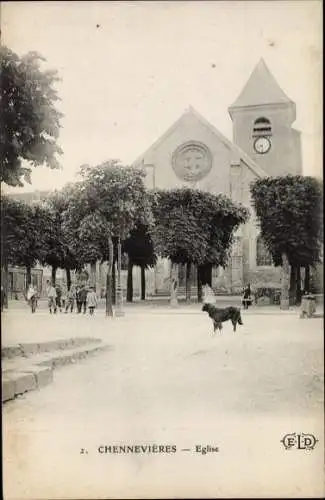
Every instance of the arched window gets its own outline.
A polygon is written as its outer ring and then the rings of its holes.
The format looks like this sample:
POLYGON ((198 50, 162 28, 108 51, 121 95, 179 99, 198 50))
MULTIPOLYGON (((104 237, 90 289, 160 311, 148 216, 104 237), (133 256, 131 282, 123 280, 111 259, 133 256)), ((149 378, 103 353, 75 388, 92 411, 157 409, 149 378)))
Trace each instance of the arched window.
POLYGON ((272 128, 271 123, 269 119, 264 117, 259 117, 261 118, 256 119, 254 123, 253 130, 253 135, 254 137, 263 136, 268 136, 272 135, 272 128))
POLYGON ((265 244, 263 240, 261 235, 260 234, 257 238, 256 245, 256 262, 257 266, 272 266, 273 262, 272 257, 265 244))

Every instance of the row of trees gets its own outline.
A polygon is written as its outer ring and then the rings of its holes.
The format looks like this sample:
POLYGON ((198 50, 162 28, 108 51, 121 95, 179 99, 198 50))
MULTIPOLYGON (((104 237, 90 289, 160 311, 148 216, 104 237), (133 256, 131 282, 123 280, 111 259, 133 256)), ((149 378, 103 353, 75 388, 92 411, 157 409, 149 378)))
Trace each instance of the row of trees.
MULTIPOLYGON (((233 203, 227 198, 189 189, 149 192, 144 189, 143 172, 121 166, 114 160, 95 167, 82 166, 80 181, 55 193, 44 203, 28 207, 3 197, 1 202, 2 214, 2 263, 6 270, 9 264, 24 266, 27 270, 27 282, 30 282, 30 271, 37 261, 51 266, 53 282, 57 268, 66 269, 68 287, 71 281, 70 270, 83 268, 87 262, 93 266, 97 260, 108 261, 107 291, 108 303, 113 294, 115 263, 119 248, 128 255, 128 300, 132 300, 132 266, 140 266, 142 271, 142 298, 145 297, 144 269, 154 265, 158 254, 171 259, 173 263, 186 264, 188 278, 193 265, 198 269, 198 284, 211 282, 211 270, 214 265, 224 266, 228 259, 234 232, 249 217, 246 209, 233 203)), ((31 167, 43 165, 56 169, 59 165, 57 158, 62 152, 57 142, 62 114, 55 108, 59 98, 55 85, 59 79, 57 71, 41 69, 45 59, 35 51, 20 57, 6 47, 0 47, 1 85, 0 100, 4 127, 0 127, 1 167, 1 181, 12 186, 22 186, 24 181, 30 182, 31 167)), ((285 307, 290 289, 292 298, 300 299, 300 269, 305 268, 305 289, 309 287, 308 283, 310 267, 320 260, 323 237, 322 208, 322 184, 312 177, 288 176, 256 180, 251 187, 251 195, 264 239, 276 265, 281 265, 283 270, 282 303, 285 307)), ((187 299, 191 295, 187 279, 187 299)), ((107 305, 108 315, 112 309, 107 305)))
POLYGON ((68 288, 71 282, 70 273, 72 269, 80 270, 86 263, 94 267, 97 261, 108 262, 106 294, 107 298, 107 315, 112 314, 111 306, 115 293, 115 266, 119 241, 123 250, 128 256, 128 282, 127 299, 131 302, 133 293, 132 276, 133 266, 140 266, 142 270, 142 298, 145 298, 144 268, 155 265, 158 255, 169 258, 173 264, 187 264, 187 299, 190 300, 190 266, 197 266, 200 285, 211 282, 211 266, 225 265, 229 256, 233 234, 237 227, 248 219, 248 211, 243 207, 235 204, 225 197, 186 188, 181 189, 150 191, 146 190, 143 180, 145 175, 143 171, 121 165, 116 161, 110 161, 95 167, 81 166, 79 181, 53 193, 46 201, 29 206, 3 197, 2 202, 3 224, 3 254, 6 267, 10 264, 24 266, 27 270, 27 285, 30 281, 30 270, 38 262, 51 266, 53 283, 58 268, 66 269, 68 288))
MULTIPOLYGON (((81 167, 79 181, 51 194, 46 201, 29 206, 5 197, 2 198, 3 230, 3 263, 7 269, 8 264, 23 266, 27 269, 27 285, 31 278, 31 268, 38 262, 51 266, 53 283, 58 268, 66 269, 68 289, 71 283, 71 270, 80 270, 88 263, 94 270, 97 261, 108 262, 107 289, 107 313, 111 314, 111 304, 115 297, 115 273, 118 245, 120 241, 122 251, 128 255, 128 275, 127 300, 132 302, 133 294, 132 271, 134 266, 140 266, 142 273, 142 298, 145 299, 145 269, 155 265, 158 255, 169 258, 173 264, 186 264, 186 299, 191 300, 190 280, 191 268, 196 266, 198 274, 198 295, 200 300, 202 283, 211 285, 212 266, 226 266, 232 245, 233 234, 239 226, 247 221, 249 215, 247 209, 225 197, 187 188, 150 191, 146 190, 143 182, 144 172, 130 167, 124 167, 116 161, 110 161, 94 167, 86 166, 81 167)), ((322 216, 322 184, 314 178, 298 176, 259 179, 252 184, 251 191, 254 207, 259 220, 263 237, 276 265, 283 266, 283 287, 282 306, 287 306, 289 288, 294 301, 300 302, 300 268, 305 268, 305 289, 309 288, 309 270, 321 257, 323 229, 322 216)))

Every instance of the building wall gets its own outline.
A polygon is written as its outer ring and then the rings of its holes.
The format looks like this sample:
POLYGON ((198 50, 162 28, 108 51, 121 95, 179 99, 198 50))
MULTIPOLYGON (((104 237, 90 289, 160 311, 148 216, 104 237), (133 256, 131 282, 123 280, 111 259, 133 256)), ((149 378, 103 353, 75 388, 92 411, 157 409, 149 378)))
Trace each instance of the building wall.
MULTIPOLYGON (((9 266, 8 271, 8 298, 14 300, 24 298, 26 287, 26 268, 9 266)), ((51 280, 51 268, 39 266, 31 269, 31 277, 33 286, 37 288, 40 297, 43 298, 46 296, 46 284, 47 280, 51 280)), ((56 283, 63 286, 66 286, 66 275, 64 270, 58 269, 56 275, 56 283)), ((75 279, 74 273, 71 272, 73 282, 75 279)))
POLYGON ((299 175, 303 174, 302 173, 302 155, 301 136, 301 132, 295 129, 292 129, 293 139, 293 155, 294 155, 296 159, 295 161, 296 171, 291 173, 293 173, 299 175))
POLYGON ((217 193, 229 194, 230 187, 229 182, 229 166, 233 156, 231 150, 223 143, 218 139, 211 129, 197 119, 195 115, 188 113, 183 116, 177 127, 159 144, 143 156, 143 160, 144 166, 151 165, 148 169, 147 183, 148 187, 152 187, 152 167, 155 171, 155 186, 162 189, 175 188, 186 186, 194 186, 201 189, 217 193), (201 180, 194 183, 185 182, 177 177, 172 167, 172 156, 177 147, 188 141, 196 141, 204 143, 209 149, 213 158, 212 168, 209 174, 201 180))
MULTIPOLYGON (((242 203, 250 209, 251 205, 249 185, 257 177, 248 167, 245 162, 240 160, 238 152, 215 134, 212 127, 210 128, 191 113, 186 113, 176 126, 157 144, 152 147, 142 158, 144 167, 148 166, 147 186, 152 187, 153 179, 155 179, 155 188, 165 189, 186 186, 198 188, 216 194, 223 194, 230 197, 236 202, 242 203), (177 147, 189 141, 196 141, 205 144, 210 150, 212 157, 212 167, 210 171, 203 179, 193 183, 183 181, 178 178, 172 168, 172 160, 173 154, 177 147)), ((226 270, 218 269, 213 270, 213 286, 225 291, 240 292, 247 281, 253 264, 255 237, 254 220, 250 219, 246 225, 239 228, 237 232, 232 257, 226 270)), ((168 278, 170 271, 169 267, 161 261, 156 268, 156 291, 168 291, 169 283, 168 278)))
MULTIPOLYGON (((239 292, 248 281, 253 284, 262 281, 280 283, 278 270, 271 266, 256 266, 256 242, 259 231, 250 195, 250 185, 257 176, 240 157, 238 151, 217 135, 212 127, 202 121, 192 112, 184 114, 165 136, 147 151, 135 166, 144 166, 147 170, 146 185, 150 188, 155 187, 163 189, 174 188, 186 186, 198 188, 216 194, 224 194, 247 207, 251 215, 249 221, 236 232, 232 255, 228 267, 224 270, 219 268, 213 271, 213 286, 222 291, 239 292), (172 167, 173 152, 180 146, 189 141, 201 142, 208 147, 212 156, 212 168, 204 178, 196 182, 187 182, 178 178, 172 167)), ((301 173, 301 156, 300 133, 290 126, 295 118, 295 105, 252 106, 235 110, 232 114, 234 135, 234 142, 270 175, 283 175, 289 173, 301 173), (255 119, 264 116, 270 120, 272 128, 272 146, 269 153, 258 156, 253 147, 254 140, 252 136, 255 119)), ((165 259, 159 259, 155 270, 146 270, 146 285, 147 297, 159 291, 168 292, 170 284, 170 262, 165 259)), ((101 294, 106 282, 106 266, 97 264, 96 273, 97 293, 101 294)), ((140 268, 134 267, 133 272, 134 296, 140 296, 141 287, 140 268)), ((126 290, 127 272, 122 270, 122 288, 126 290)), ((64 271, 58 270, 57 281, 65 283, 64 271)), ((46 197, 47 192, 34 194, 31 199, 46 197)), ((45 270, 43 280, 50 278, 50 271, 45 270)), ((89 269, 90 276, 95 270, 89 269)))

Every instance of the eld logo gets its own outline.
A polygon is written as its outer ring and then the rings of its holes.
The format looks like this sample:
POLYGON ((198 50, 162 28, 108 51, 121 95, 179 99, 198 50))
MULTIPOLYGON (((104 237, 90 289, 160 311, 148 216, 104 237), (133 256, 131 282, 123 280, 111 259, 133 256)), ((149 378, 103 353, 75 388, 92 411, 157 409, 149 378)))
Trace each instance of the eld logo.
POLYGON ((313 450, 315 446, 318 441, 314 435, 310 434, 300 433, 301 434, 296 433, 292 433, 284 436, 281 442, 284 446, 286 450, 294 448, 301 450, 313 450))

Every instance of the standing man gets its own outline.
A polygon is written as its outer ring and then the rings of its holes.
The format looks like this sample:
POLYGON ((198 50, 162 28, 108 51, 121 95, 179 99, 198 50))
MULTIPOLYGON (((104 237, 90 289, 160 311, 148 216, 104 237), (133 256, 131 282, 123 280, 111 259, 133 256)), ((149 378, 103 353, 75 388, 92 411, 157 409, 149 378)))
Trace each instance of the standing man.
POLYGON ((4 288, 1 284, 1 312, 3 312, 5 300, 5 293, 4 288))
POLYGON ((77 310, 77 314, 80 314, 81 312, 81 310, 82 304, 80 295, 81 289, 79 285, 77 285, 76 288, 76 300, 77 310))
POLYGON ((250 284, 249 284, 244 288, 243 292, 242 303, 244 307, 244 309, 248 309, 248 308, 252 303, 251 291, 250 284))
POLYGON ((81 307, 83 310, 83 314, 86 314, 87 302, 87 297, 88 291, 85 286, 86 285, 82 285, 80 291, 79 295, 81 304, 80 311, 81 313, 81 307))
POLYGON ((51 284, 49 280, 48 279, 46 283, 47 287, 46 290, 48 299, 48 303, 50 314, 52 314, 52 308, 55 315, 57 311, 57 306, 56 301, 57 295, 55 287, 51 284))
POLYGON ((61 313, 62 311, 62 305, 61 300, 62 294, 62 290, 59 284, 55 287, 56 291, 56 305, 60 310, 61 313))

